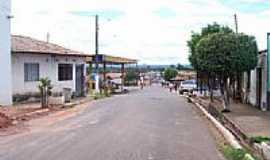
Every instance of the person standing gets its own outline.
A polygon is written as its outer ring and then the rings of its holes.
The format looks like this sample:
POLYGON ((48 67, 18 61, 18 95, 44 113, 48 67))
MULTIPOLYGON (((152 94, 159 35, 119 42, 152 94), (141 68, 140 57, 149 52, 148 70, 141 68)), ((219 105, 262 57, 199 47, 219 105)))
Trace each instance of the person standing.
POLYGON ((140 76, 140 86, 142 90, 144 86, 144 77, 142 76, 140 76))
POLYGON ((172 91, 174 87, 175 86, 171 83, 169 83, 169 89, 171 93, 172 91))

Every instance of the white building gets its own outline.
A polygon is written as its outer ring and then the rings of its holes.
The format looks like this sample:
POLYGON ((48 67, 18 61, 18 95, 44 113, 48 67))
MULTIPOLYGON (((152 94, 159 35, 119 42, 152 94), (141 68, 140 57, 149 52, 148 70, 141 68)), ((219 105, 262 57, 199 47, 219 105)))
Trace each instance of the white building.
POLYGON ((256 68, 250 71, 250 74, 249 79, 247 73, 244 74, 243 84, 243 90, 246 90, 246 88, 248 89, 245 95, 243 96, 247 97, 247 101, 251 104, 259 109, 264 110, 269 110, 269 108, 267 108, 267 50, 266 50, 259 52, 258 58, 258 62, 256 68))
POLYGON ((12 36, 12 78, 13 76, 12 84, 12 88, 13 97, 17 98, 16 97, 28 95, 30 96, 37 95, 39 91, 37 87, 39 79, 47 77, 52 81, 53 89, 53 93, 57 94, 62 92, 64 88, 70 88, 75 95, 79 96, 84 94, 86 70, 86 58, 89 55, 75 51, 67 49, 57 45, 37 40, 29 37, 19 36, 12 36))
POLYGON ((0 82, 0 105, 8 105, 12 104, 12 86, 11 67, 11 63, 10 40, 10 17, 11 19, 10 12, 11 3, 10 0, 0 0, 0 26, 1 24, 0 31, 0 72, 2 76, 1 75, 0 82))

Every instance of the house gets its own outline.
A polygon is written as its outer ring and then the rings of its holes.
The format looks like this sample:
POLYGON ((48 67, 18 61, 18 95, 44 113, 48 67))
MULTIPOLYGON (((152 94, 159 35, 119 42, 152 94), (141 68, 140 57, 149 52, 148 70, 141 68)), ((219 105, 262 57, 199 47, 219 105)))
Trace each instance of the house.
POLYGON ((1 10, 0 17, 0 25, 1 23, 0 32, 0 62, 1 66, 0 68, 0 72, 2 76, 0 80, 0 105, 8 105, 12 104, 12 84, 11 63, 11 56, 10 47, 11 43, 10 32, 10 20, 11 16, 10 15, 10 11, 11 1, 9 0, 0 0, 0 6, 1 10))
POLYGON ((37 95, 39 91, 37 87, 39 79, 47 77, 51 80, 53 87, 52 91, 54 95, 61 95, 64 88, 69 88, 75 96, 80 96, 84 95, 85 91, 85 81, 84 81, 86 74, 86 59, 90 55, 83 53, 67 49, 58 45, 38 40, 28 37, 14 35, 16 36, 12 36, 12 45, 11 49, 12 55, 12 91, 14 99, 20 99, 21 96, 27 96, 29 97, 37 95))
POLYGON ((256 68, 250 71, 250 73, 244 73, 243 83, 244 85, 242 86, 245 94, 244 95, 245 99, 247 99, 247 102, 261 110, 267 110, 270 108, 267 108, 267 50, 262 50, 264 51, 260 51, 258 55, 258 60, 256 68))

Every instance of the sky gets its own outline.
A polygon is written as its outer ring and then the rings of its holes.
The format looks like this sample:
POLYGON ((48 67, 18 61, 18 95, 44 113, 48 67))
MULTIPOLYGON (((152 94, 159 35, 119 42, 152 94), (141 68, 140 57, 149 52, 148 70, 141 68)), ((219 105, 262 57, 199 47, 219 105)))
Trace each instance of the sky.
POLYGON ((234 14, 238 15, 239 32, 243 32, 255 36, 260 50, 266 49, 266 36, 270 29, 270 0, 12 0, 12 14, 14 17, 12 20, 12 34, 29 36, 41 40, 46 40, 47 33, 50 33, 50 42, 59 44, 65 47, 91 54, 95 54, 95 20, 94 15, 98 14, 100 18, 100 36, 99 40, 100 44, 100 53, 117 56, 121 56, 138 59, 140 64, 188 64, 188 60, 189 50, 186 44, 190 37, 192 31, 196 32, 200 32, 200 28, 205 26, 214 22, 234 28, 234 14))

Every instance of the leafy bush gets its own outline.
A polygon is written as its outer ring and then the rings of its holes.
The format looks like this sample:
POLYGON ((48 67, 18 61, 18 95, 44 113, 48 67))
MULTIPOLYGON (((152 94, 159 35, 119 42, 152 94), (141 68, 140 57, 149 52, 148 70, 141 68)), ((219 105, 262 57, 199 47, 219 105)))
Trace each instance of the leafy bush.
POLYGON ((38 85, 38 88, 40 92, 41 98, 41 104, 42 108, 47 108, 48 106, 48 98, 52 93, 53 85, 52 87, 51 81, 50 79, 46 77, 47 78, 41 78, 38 85))

